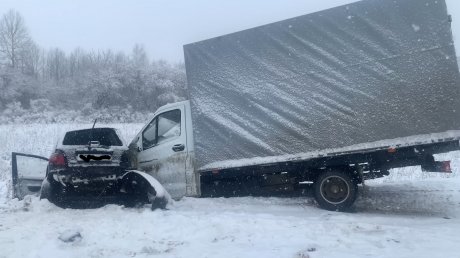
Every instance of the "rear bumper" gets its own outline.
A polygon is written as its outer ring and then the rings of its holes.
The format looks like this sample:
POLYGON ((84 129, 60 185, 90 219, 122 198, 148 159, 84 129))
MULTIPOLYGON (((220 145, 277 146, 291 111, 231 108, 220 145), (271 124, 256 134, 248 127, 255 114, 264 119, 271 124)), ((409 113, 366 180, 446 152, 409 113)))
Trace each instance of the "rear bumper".
POLYGON ((53 194, 51 199, 48 197, 47 199, 57 205, 64 208, 97 208, 107 204, 117 204, 124 205, 130 200, 130 196, 119 191, 118 186, 108 187, 100 187, 91 189, 91 191, 87 191, 89 189, 75 188, 71 186, 64 187, 61 185, 56 184, 53 186, 51 186, 53 194))
POLYGON ((121 176, 125 171, 125 169, 119 166, 99 166, 97 167, 70 167, 63 169, 57 169, 53 170, 53 169, 49 170, 49 174, 53 175, 53 174, 61 176, 70 177, 77 177, 89 179, 96 178, 104 176, 112 175, 121 176))
POLYGON ((45 198, 60 207, 65 208, 97 208, 107 204, 116 204, 128 206, 130 207, 138 204, 143 204, 148 202, 148 199, 142 198, 135 194, 131 194, 121 191, 122 184, 122 180, 118 179, 110 181, 100 181, 94 180, 87 183, 73 184, 63 184, 53 179, 48 178, 46 179, 49 183, 49 194, 45 198))
POLYGON ((111 193, 117 193, 119 189, 119 178, 124 174, 125 170, 120 167, 75 167, 58 170, 49 170, 47 177, 48 181, 62 192, 61 194, 68 194, 82 196, 80 195, 99 196, 111 193))
POLYGON ((75 176, 51 174, 46 179, 50 184, 53 193, 57 196, 61 196, 67 199, 86 199, 90 200, 117 197, 120 192, 120 181, 116 176, 108 178, 110 176, 103 177, 81 178, 75 176))

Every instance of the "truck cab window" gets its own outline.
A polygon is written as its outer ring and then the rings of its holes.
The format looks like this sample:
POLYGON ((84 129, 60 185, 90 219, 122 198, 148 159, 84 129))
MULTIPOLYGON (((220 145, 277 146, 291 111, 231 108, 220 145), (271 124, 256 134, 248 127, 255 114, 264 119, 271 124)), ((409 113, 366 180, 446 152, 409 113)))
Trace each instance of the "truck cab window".
POLYGON ((157 132, 157 118, 155 118, 147 127, 142 134, 142 145, 143 149, 147 149, 150 148, 156 144, 157 138, 156 136, 157 132))
POLYGON ((144 150, 152 147, 155 145, 175 137, 180 136, 181 132, 181 111, 177 109, 163 113, 157 116, 145 129, 142 134, 142 144, 144 150))
POLYGON ((160 143, 172 138, 179 136, 180 136, 181 132, 181 111, 177 109, 178 110, 174 110, 163 113, 158 116, 158 142, 156 143, 160 143))

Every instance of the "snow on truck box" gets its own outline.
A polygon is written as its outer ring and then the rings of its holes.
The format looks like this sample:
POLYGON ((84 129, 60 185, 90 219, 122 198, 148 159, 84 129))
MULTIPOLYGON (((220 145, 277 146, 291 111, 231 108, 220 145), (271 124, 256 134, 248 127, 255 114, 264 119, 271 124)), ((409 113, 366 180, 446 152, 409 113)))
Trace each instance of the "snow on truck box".
POLYGON ((185 60, 192 115, 196 164, 198 168, 223 166, 225 161, 277 156, 296 155, 327 149, 334 149, 374 142, 382 143, 389 139, 400 139, 399 143, 413 139, 422 139, 447 137, 460 128, 460 80, 451 30, 451 23, 444 0, 366 0, 347 5, 270 24, 184 46, 185 60))

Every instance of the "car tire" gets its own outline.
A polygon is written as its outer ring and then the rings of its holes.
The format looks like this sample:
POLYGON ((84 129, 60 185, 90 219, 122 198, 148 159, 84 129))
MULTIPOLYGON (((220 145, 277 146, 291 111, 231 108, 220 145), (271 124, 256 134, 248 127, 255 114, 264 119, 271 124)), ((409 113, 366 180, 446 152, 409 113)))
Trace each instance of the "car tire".
POLYGON ((59 207, 64 208, 64 204, 65 202, 62 195, 60 194, 62 191, 61 186, 58 184, 50 182, 48 178, 45 178, 41 186, 39 199, 45 199, 59 207))
POLYGON ((47 199, 49 200, 51 196, 51 187, 49 181, 46 179, 44 179, 41 186, 40 190, 39 199, 47 199))

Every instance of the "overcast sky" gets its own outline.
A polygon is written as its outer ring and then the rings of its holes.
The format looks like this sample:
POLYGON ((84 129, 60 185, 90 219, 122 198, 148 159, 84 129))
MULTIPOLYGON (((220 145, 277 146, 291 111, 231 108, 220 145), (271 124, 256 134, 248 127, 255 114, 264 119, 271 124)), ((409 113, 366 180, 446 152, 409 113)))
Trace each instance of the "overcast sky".
MULTIPOLYGON (((130 51, 135 43, 143 44, 153 59, 162 59, 174 62, 183 61, 182 45, 189 43, 301 15, 349 3, 356 2, 352 0, 219 0, 115 0, 0 0, 0 15, 11 9, 15 9, 23 15, 33 39, 41 46, 47 48, 58 47, 69 53, 78 46, 88 50, 93 49, 106 49, 130 51)), ((460 0, 447 0, 448 8, 454 19, 453 26, 454 37, 460 39, 460 0)), ((456 50, 460 51, 460 42, 456 42, 456 50)))

